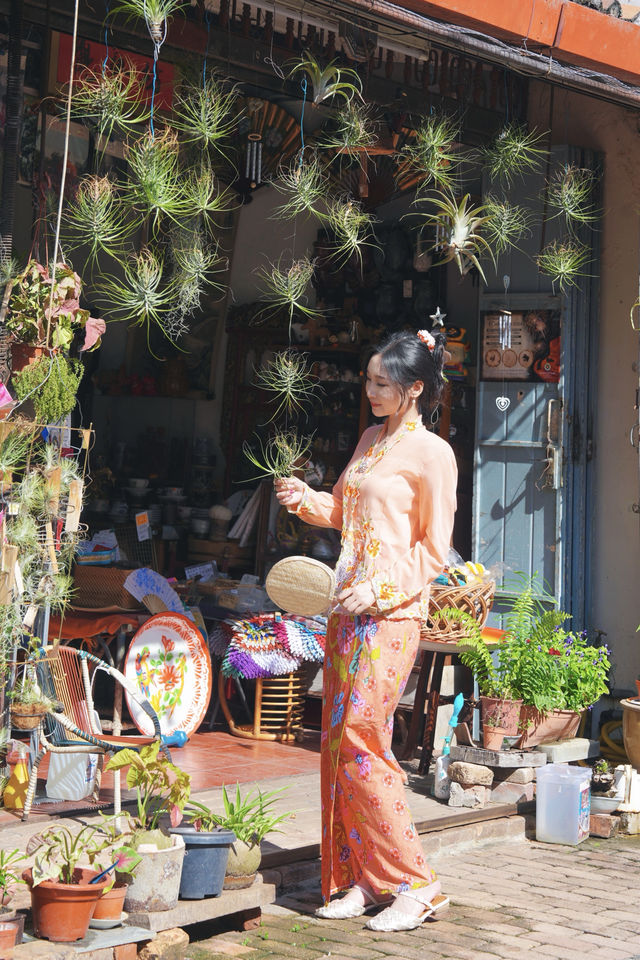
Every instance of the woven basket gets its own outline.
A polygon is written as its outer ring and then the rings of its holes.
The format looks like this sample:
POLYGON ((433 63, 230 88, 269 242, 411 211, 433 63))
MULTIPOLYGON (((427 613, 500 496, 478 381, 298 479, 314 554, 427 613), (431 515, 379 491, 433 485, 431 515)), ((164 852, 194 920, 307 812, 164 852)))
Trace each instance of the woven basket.
POLYGON ((317 560, 303 556, 294 556, 284 558, 274 565, 267 576, 265 583, 265 588, 272 602, 281 609, 291 614, 303 616, 315 616, 327 613, 335 587, 335 574, 331 568, 317 560))
POLYGON ((115 607, 125 610, 134 610, 145 609, 124 587, 124 582, 133 570, 114 567, 105 567, 76 565, 74 569, 74 590, 72 598, 72 605, 77 608, 98 609, 102 608, 115 607))
POLYGON ((466 628, 464 623, 450 618, 440 612, 448 608, 456 608, 473 617, 481 628, 485 626, 495 593, 495 581, 459 585, 451 583, 447 585, 432 583, 431 588, 429 611, 427 621, 422 623, 421 639, 453 644, 461 643, 466 638, 466 628))
POLYGON ((48 711, 48 707, 44 704, 40 703, 31 703, 27 704, 16 702, 11 705, 11 725, 13 729, 20 730, 32 730, 38 727, 39 723, 48 711))

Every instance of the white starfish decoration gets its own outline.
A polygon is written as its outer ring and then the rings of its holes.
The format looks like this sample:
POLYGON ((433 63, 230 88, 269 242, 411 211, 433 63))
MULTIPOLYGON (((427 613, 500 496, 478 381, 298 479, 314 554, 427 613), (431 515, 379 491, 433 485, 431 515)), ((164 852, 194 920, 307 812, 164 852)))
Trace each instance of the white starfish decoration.
POLYGON ((435 313, 429 317, 433 322, 432 327, 440 326, 444 326, 444 320, 448 314, 441 312, 439 304, 435 313))

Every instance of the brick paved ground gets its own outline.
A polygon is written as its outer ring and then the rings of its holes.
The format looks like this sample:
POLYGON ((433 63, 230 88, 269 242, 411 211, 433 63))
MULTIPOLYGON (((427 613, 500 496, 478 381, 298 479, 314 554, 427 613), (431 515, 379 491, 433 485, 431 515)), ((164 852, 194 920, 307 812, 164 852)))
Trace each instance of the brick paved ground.
POLYGON ((457 855, 444 855, 432 860, 453 903, 448 918, 426 924, 416 932, 381 935, 364 930, 362 919, 346 921, 319 921, 309 915, 319 898, 317 883, 300 889, 280 902, 257 929, 246 933, 224 933, 189 947, 188 960, 224 960, 230 956, 256 960, 348 960, 424 960, 428 958, 460 958, 464 960, 523 960, 527 954, 532 960, 581 960, 589 957, 599 960, 640 960, 640 837, 624 837, 606 841, 588 840, 576 848, 542 844, 528 841, 510 841, 474 849, 457 855))

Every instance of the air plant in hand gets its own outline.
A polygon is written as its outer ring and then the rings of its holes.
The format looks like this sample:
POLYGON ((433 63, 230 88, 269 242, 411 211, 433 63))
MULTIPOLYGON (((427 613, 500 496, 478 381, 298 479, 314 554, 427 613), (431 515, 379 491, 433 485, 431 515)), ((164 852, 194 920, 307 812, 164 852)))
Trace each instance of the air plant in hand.
POLYGON ((106 176, 86 176, 80 180, 74 199, 68 204, 65 214, 65 230, 69 235, 69 248, 88 247, 88 263, 95 264, 101 251, 114 257, 123 242, 133 234, 140 224, 132 214, 131 208, 123 205, 118 196, 115 184, 106 176))
POLYGON ((562 240, 555 240, 546 245, 536 259, 539 271, 559 284, 560 290, 564 290, 569 286, 577 286, 577 277, 584 276, 583 267, 590 262, 590 252, 588 247, 573 239, 564 239, 562 240))
POLYGON ((373 234, 374 217, 363 209, 361 204, 350 199, 345 201, 337 200, 330 204, 328 210, 326 218, 327 225, 334 235, 331 256, 340 264, 344 264, 355 254, 362 264, 362 248, 373 234))
POLYGON ((279 264, 270 264, 269 268, 261 268, 258 273, 264 287, 264 298, 268 301, 268 305, 262 312, 273 313, 280 309, 286 309, 291 323, 296 312, 309 316, 317 316, 319 312, 308 304, 307 292, 314 272, 314 264, 306 257, 292 262, 288 268, 284 268, 279 264))
POLYGON ((287 417, 303 411, 306 404, 310 402, 318 395, 318 383, 312 378, 307 355, 293 350, 284 350, 275 354, 264 369, 257 372, 256 383, 260 388, 274 394, 274 402, 279 401, 271 419, 272 421, 282 413, 287 417))
POLYGON ((433 211, 427 214, 425 225, 434 226, 436 233, 436 242, 433 248, 443 253, 440 263, 455 262, 461 274, 465 275, 472 267, 476 267, 482 278, 487 282, 478 258, 485 254, 493 256, 490 245, 480 232, 480 228, 486 224, 488 218, 485 205, 472 206, 469 193, 459 201, 451 194, 439 192, 435 196, 422 199, 422 203, 430 203, 433 207, 433 211))
POLYGON ((362 86, 360 78, 356 71, 349 68, 340 67, 332 60, 324 69, 309 52, 305 51, 301 60, 294 65, 289 74, 289 78, 301 76, 311 84, 312 91, 309 95, 310 101, 316 105, 337 96, 349 101, 354 97, 362 97, 362 86))
POLYGON ((73 81, 72 98, 72 118, 80 120, 107 142, 114 133, 125 134, 146 120, 150 116, 145 97, 145 81, 137 67, 128 61, 107 64, 100 69, 84 68, 77 79, 73 81))
POLYGON ((181 133, 184 141, 198 143, 205 147, 211 147, 219 150, 220 141, 229 137, 236 128, 242 113, 238 111, 236 104, 236 94, 234 89, 228 89, 220 78, 213 74, 208 76, 204 85, 190 86, 179 92, 175 97, 172 124, 181 133))
POLYGON ((280 219, 293 219, 300 214, 310 214, 320 218, 319 205, 326 195, 327 183, 326 178, 323 173, 322 164, 315 153, 306 158, 297 156, 288 167, 281 166, 278 177, 273 183, 277 190, 283 194, 287 200, 275 210, 274 216, 280 219))
POLYGON ((556 216, 565 216, 569 229, 576 224, 588 224, 598 218, 592 200, 595 178, 593 171, 573 165, 566 164, 554 176, 548 185, 547 198, 548 205, 556 210, 556 216))
POLYGON ((530 228, 534 219, 532 211, 520 205, 510 203, 506 198, 498 198, 490 194, 483 198, 483 204, 486 215, 486 220, 483 226, 483 234, 494 252, 495 256, 499 256, 520 242, 525 235, 530 234, 530 228))
POLYGON ((522 177, 538 169, 542 160, 549 151, 540 145, 545 135, 534 130, 529 131, 526 125, 515 122, 510 122, 505 125, 491 144, 484 148, 482 152, 483 166, 492 181, 500 181, 510 186, 516 177, 522 177))
POLYGON ((271 477, 275 479, 291 476, 294 470, 300 468, 308 458, 311 445, 311 437, 299 437, 295 431, 278 431, 265 442, 257 438, 257 442, 252 445, 245 441, 243 445, 243 453, 249 461, 259 472, 252 480, 271 477))
POLYGON ((433 183, 440 189, 451 188, 458 176, 460 164, 464 158, 456 143, 460 133, 459 122, 450 116, 435 114, 424 119, 415 131, 414 140, 403 148, 402 155, 415 171, 424 175, 424 182, 418 185, 418 191, 433 183))

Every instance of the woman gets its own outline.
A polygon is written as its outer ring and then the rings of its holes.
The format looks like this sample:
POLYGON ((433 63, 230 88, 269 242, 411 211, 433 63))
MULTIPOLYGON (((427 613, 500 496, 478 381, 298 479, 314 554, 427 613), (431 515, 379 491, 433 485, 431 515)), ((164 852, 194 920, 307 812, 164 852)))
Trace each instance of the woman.
POLYGON ((430 584, 443 570, 453 528, 457 471, 451 446, 424 427, 439 397, 443 386, 444 336, 421 332, 394 334, 373 351, 367 368, 366 393, 374 415, 386 421, 364 431, 352 459, 331 493, 314 491, 294 476, 275 482, 278 501, 308 523, 342 529, 342 548, 336 571, 336 603, 328 621, 324 670, 321 752, 322 834, 322 892, 326 904, 316 914, 325 918, 355 917, 382 905, 391 904, 366 924, 371 930, 413 930, 430 916, 441 915, 448 904, 434 873, 427 864, 403 794, 406 778, 391 751, 394 713, 417 655, 421 620, 426 616, 430 584), (328 902, 332 892, 350 891, 338 901, 328 902))

